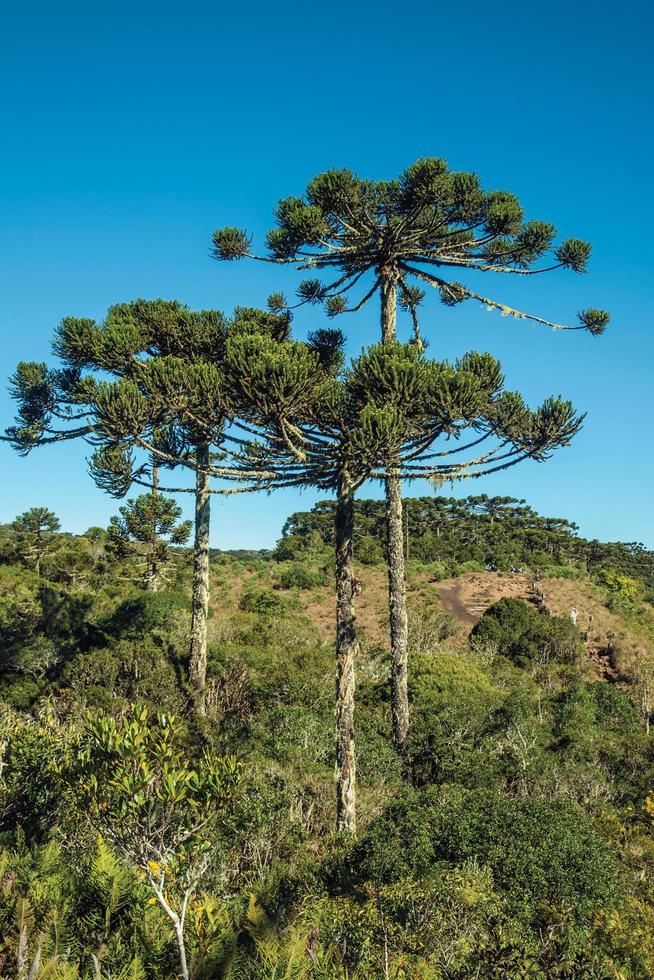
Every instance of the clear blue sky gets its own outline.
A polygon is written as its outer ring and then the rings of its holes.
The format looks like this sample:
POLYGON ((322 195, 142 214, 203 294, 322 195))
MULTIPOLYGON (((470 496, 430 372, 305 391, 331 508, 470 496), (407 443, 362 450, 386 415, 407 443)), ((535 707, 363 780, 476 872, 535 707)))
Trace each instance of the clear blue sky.
MULTIPOLYGON (((300 192, 312 174, 336 165, 374 178, 391 177, 420 155, 443 155, 455 169, 476 169, 487 187, 516 191, 530 216, 554 222, 563 235, 590 239, 595 247, 588 275, 561 272, 529 282, 492 276, 493 296, 556 319, 573 319, 577 310, 591 305, 609 309, 614 319, 605 337, 555 333, 491 314, 469 303, 450 311, 432 298, 423 317, 432 355, 453 357, 468 349, 489 350, 502 360, 510 387, 520 388, 532 402, 560 392, 589 414, 585 428, 571 446, 545 465, 528 464, 469 487, 469 491, 521 495, 544 513, 574 518, 589 537, 654 542, 651 406, 654 362, 649 241, 652 220, 651 43, 654 15, 646 2, 517 4, 413 2, 252 3, 64 3, 5 5, 0 26, 1 175, 0 279, 3 379, 20 359, 48 359, 49 336, 63 315, 102 316, 108 305, 139 296, 177 298, 197 308, 263 304, 272 288, 292 291, 297 275, 251 264, 219 265, 208 258, 211 231, 226 223, 246 226, 260 242, 278 197, 300 192)), ((1 444, 0 522, 33 505, 47 505, 75 532, 106 521, 117 505, 91 484, 79 446, 54 446, 22 460, 1 444)), ((219 547, 263 547, 275 542, 286 514, 311 505, 316 495, 288 492, 216 502, 212 542, 219 547)), ((378 337, 375 309, 343 320, 353 351, 378 337)), ((9 424, 13 409, 4 382, 0 394, 0 422, 9 424)), ((299 334, 318 322, 311 311, 295 320, 299 334)))

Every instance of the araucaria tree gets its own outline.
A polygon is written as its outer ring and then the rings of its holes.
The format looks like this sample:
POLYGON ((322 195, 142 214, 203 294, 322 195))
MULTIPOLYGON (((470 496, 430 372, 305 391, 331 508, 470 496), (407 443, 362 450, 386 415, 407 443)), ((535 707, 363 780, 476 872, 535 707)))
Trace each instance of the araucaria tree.
MULTIPOLYGON (((249 233, 233 226, 218 230, 213 234, 214 256, 222 261, 249 257, 272 263, 292 265, 313 275, 299 284, 296 303, 323 304, 329 316, 358 310, 375 297, 379 297, 382 341, 395 341, 398 304, 411 315, 416 341, 421 344, 418 310, 424 296, 421 283, 435 288, 446 307, 470 300, 509 316, 565 330, 585 330, 595 336, 602 333, 610 319, 607 313, 594 307, 580 312, 576 325, 561 324, 479 293, 456 278, 471 271, 531 276, 563 268, 584 273, 592 249, 587 242, 572 238, 557 243, 555 227, 546 221, 526 220, 517 196, 505 191, 484 192, 475 173, 450 171, 444 159, 430 158, 416 161, 394 181, 364 181, 348 170, 330 170, 311 179, 303 195, 281 199, 275 210, 276 226, 268 232, 266 254, 253 254, 249 233)), ((408 720, 408 696, 405 682, 407 658, 407 616, 405 591, 401 486, 396 461, 390 456, 386 461, 386 485, 390 626, 393 667, 393 714, 395 743, 401 754, 405 749, 408 720)), ((290 305, 281 293, 271 297, 271 308, 285 309, 290 305)))
POLYGON ((130 500, 119 509, 119 515, 111 518, 107 536, 107 549, 113 557, 131 560, 136 566, 137 572, 144 582, 147 591, 156 592, 165 576, 166 569, 174 558, 173 547, 187 544, 192 525, 192 521, 181 521, 182 510, 173 499, 154 491, 130 500))
POLYGON ((538 410, 530 410, 518 394, 503 391, 503 377, 498 363, 490 355, 468 354, 453 365, 428 359, 416 344, 383 343, 366 350, 339 378, 319 378, 310 357, 315 335, 307 346, 282 344, 273 352, 265 351, 257 338, 246 351, 251 376, 260 379, 257 385, 248 380, 252 424, 265 439, 250 446, 243 460, 264 467, 283 481, 335 490, 337 498, 335 521, 336 569, 336 707, 337 829, 352 833, 356 827, 356 770, 354 713, 356 656, 358 648, 354 602, 358 588, 353 569, 353 521, 355 493, 367 479, 384 479, 386 462, 391 455, 401 479, 424 478, 454 480, 487 475, 527 459, 543 460, 572 438, 582 423, 569 403, 549 398, 538 410), (271 352, 276 361, 288 360, 275 371, 282 382, 271 391, 260 365, 270 364, 271 352), (467 430, 472 434, 468 441, 460 439, 467 430))
POLYGON ((15 518, 10 526, 15 535, 14 542, 14 549, 21 560, 37 574, 41 576, 43 560, 54 545, 54 534, 60 530, 60 522, 54 513, 43 507, 34 507, 15 518))
POLYGON ((192 311, 176 301, 136 301, 111 307, 104 322, 66 317, 56 332, 52 348, 62 365, 55 370, 42 363, 19 363, 11 381, 12 393, 18 404, 17 420, 6 433, 20 453, 28 453, 35 447, 64 440, 81 439, 95 447, 90 469, 98 484, 117 498, 125 495, 133 484, 151 486, 153 466, 192 472, 196 486, 191 490, 183 484, 160 488, 161 492, 193 492, 195 499, 195 523, 189 675, 199 713, 204 711, 209 590, 209 553, 210 501, 212 492, 236 492, 235 481, 255 489, 262 475, 229 466, 229 447, 240 443, 227 432, 236 410, 221 370, 230 336, 236 344, 239 337, 261 332, 277 341, 287 337, 290 316, 245 308, 237 309, 231 321, 217 311, 192 311), (212 489, 211 479, 227 481, 228 489, 212 489))

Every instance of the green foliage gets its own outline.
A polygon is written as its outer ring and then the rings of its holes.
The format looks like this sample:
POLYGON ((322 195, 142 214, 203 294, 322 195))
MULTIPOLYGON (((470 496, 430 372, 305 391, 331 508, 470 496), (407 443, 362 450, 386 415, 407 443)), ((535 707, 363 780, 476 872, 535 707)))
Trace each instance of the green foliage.
POLYGON ((413 654, 411 661, 411 671, 409 677, 409 690, 412 707, 412 723, 409 736, 409 745, 414 779, 420 783, 453 781, 466 783, 475 782, 484 771, 484 758, 480 750, 480 737, 487 727, 493 712, 502 705, 505 695, 480 668, 471 661, 452 653, 438 652, 434 654, 413 654))
POLYGON ((186 615, 188 604, 187 598, 183 593, 167 592, 155 594, 138 593, 126 599, 108 616, 98 624, 101 630, 111 637, 135 640, 147 636, 157 642, 161 643, 168 639, 172 630, 176 627, 180 617, 186 615))
POLYGON ((68 732, 47 718, 38 721, 30 718, 25 719, 13 710, 5 708, 0 716, 0 824, 4 830, 21 827, 34 839, 39 840, 42 834, 48 832, 58 812, 61 801, 59 772, 67 751, 70 740, 68 732))
POLYGON ((459 625, 455 616, 421 602, 421 604, 413 603, 410 608, 408 639, 410 654, 432 654, 437 652, 443 643, 455 634, 459 625))
POLYGON ((14 547, 16 554, 25 565, 40 575, 44 559, 56 544, 55 533, 60 530, 60 522, 54 513, 43 507, 35 507, 18 516, 11 525, 11 529, 15 532, 14 547))
POLYGON ((192 525, 191 521, 181 522, 182 509, 172 499, 155 492, 139 496, 120 508, 120 517, 111 517, 107 538, 108 553, 120 559, 135 559, 141 575, 148 588, 155 592, 164 577, 166 567, 173 558, 172 546, 182 546, 187 543, 192 525), (140 558, 141 562, 140 570, 137 563, 140 558))
POLYGON ((308 590, 325 584, 325 575, 318 570, 304 565, 295 564, 281 572, 279 583, 282 589, 293 589, 308 590))
POLYGON ((239 603, 239 608, 245 612, 254 613, 261 616, 270 617, 280 614, 287 608, 287 603, 284 597, 271 590, 261 589, 252 589, 243 593, 239 603))
MULTIPOLYGON (((192 886, 182 929, 190 975, 259 977, 290 968, 308 979, 384 975, 423 978, 530 975, 649 977, 654 970, 652 905, 642 876, 654 854, 644 802, 654 783, 654 767, 635 688, 583 680, 577 663, 539 667, 552 638, 532 634, 537 653, 527 672, 506 656, 455 647, 450 623, 424 585, 485 558, 489 542, 509 565, 514 563, 511 541, 551 566, 560 550, 577 576, 585 576, 565 522, 548 522, 512 501, 470 497, 466 502, 408 501, 410 576, 422 594, 410 610, 411 789, 407 791, 390 737, 389 655, 365 643, 358 661, 356 731, 360 839, 351 845, 333 838, 333 652, 301 610, 316 597, 283 591, 327 583, 333 512, 328 504, 291 519, 292 533, 284 536, 301 557, 243 563, 225 556, 215 562, 214 583, 234 598, 245 581, 245 608, 212 619, 206 724, 192 720, 183 676, 188 630, 188 597, 185 591, 128 592, 119 568, 102 563, 102 534, 70 540, 90 561, 83 582, 56 582, 15 565, 7 552, 0 570, 4 674, 0 694, 0 955, 12 970, 24 919, 28 972, 41 946, 41 968, 51 976, 161 978, 181 972, 175 921, 162 906, 156 888, 179 923, 184 894, 192 886), (219 765, 226 755, 242 761, 238 785, 222 795, 200 789, 190 773, 203 780, 205 756, 219 765), (196 832, 181 861, 174 847, 165 874, 136 832, 149 823, 158 852, 180 827, 196 832), (433 566, 416 560, 421 547, 442 559, 433 566), (157 713, 178 716, 169 736, 157 713), (134 715, 133 703, 148 705, 145 722, 134 715), (423 520, 432 539, 417 533, 423 520), (210 806, 209 824, 197 824, 210 806)), ((356 540, 383 554, 383 502, 361 501, 356 540)), ((634 550, 630 569, 619 564, 596 584, 608 598, 641 580, 634 550)), ((618 561, 628 553, 606 549, 597 563, 618 561)), ((380 576, 362 569, 363 589, 380 576)), ((538 626, 549 619, 529 609, 538 626)))
POLYGON ((238 765, 232 760, 202 756, 195 763, 180 751, 181 730, 175 717, 162 714, 151 719, 146 707, 136 708, 131 717, 115 718, 102 712, 89 715, 86 721, 76 763, 70 774, 89 819, 123 850, 144 871, 152 861, 175 870, 188 854, 194 841, 218 815, 218 811, 234 792, 238 781, 238 765))
POLYGON ((547 664, 551 661, 561 663, 576 663, 581 651, 579 629, 568 619, 547 616, 535 611, 533 607, 518 599, 504 598, 489 607, 470 634, 471 642, 478 645, 496 648, 498 653, 511 659, 519 666, 525 667, 535 663, 547 664))
POLYGON ((613 569, 605 568, 599 571, 597 575, 597 583, 608 591, 607 607, 614 612, 632 612, 638 600, 642 594, 642 587, 636 580, 613 569))
POLYGON ((354 849, 344 872, 360 881, 394 882, 407 877, 421 878, 444 865, 459 865, 471 859, 490 869, 496 887, 519 917, 537 917, 540 905, 549 904, 564 908, 571 904, 585 917, 597 908, 615 906, 621 895, 616 865, 608 848, 580 809, 562 800, 533 799, 527 800, 512 799, 487 790, 468 791, 448 787, 426 789, 394 804, 372 824, 354 849))
POLYGON ((74 655, 64 666, 61 679, 69 697, 81 706, 116 710, 121 706, 126 709, 134 703, 141 703, 170 712, 181 712, 187 704, 180 683, 180 662, 169 645, 163 646, 147 634, 141 639, 118 639, 107 645, 74 655))
POLYGON ((42 624, 43 611, 39 596, 39 583, 31 574, 4 566, 0 566, 0 645, 3 650, 9 649, 33 636, 42 624))
POLYGON ((129 716, 117 719, 101 711, 87 716, 76 757, 66 776, 74 787, 75 799, 85 817, 144 877, 175 930, 182 975, 187 978, 185 923, 188 905, 218 853, 217 829, 224 816, 223 810, 233 797, 240 781, 240 765, 233 759, 206 752, 191 760, 182 745, 182 730, 174 716, 163 714, 151 718, 146 707, 139 707, 129 716))
MULTIPOLYGON (((573 238, 556 243, 556 229, 548 222, 526 218, 516 195, 506 191, 485 191, 474 173, 451 171, 443 158, 420 158, 393 180, 365 181, 349 170, 331 169, 312 178, 302 195, 280 199, 274 211, 276 225, 266 233, 267 260, 295 265, 298 269, 319 269, 326 278, 302 280, 297 292, 300 303, 323 304, 329 317, 360 307, 390 284, 399 291, 402 306, 412 317, 416 337, 419 341, 417 311, 424 294, 417 284, 435 287, 446 306, 470 299, 507 315, 549 322, 483 297, 452 277, 458 273, 473 270, 508 273, 566 268, 580 274, 585 271, 591 250, 589 243, 573 238), (367 273, 369 279, 358 302, 355 288, 367 273)), ((226 227, 213 233, 213 256, 220 261, 251 257, 251 238, 242 228, 226 227)), ((597 336, 606 326, 610 317, 603 311, 592 309, 579 313, 579 326, 565 329, 584 329, 597 336)), ((276 297, 279 308, 285 299, 276 297)))
MULTIPOLYGON (((462 567, 472 561, 471 571, 487 567, 500 571, 508 571, 513 567, 536 569, 543 575, 571 577, 578 573, 580 564, 590 571, 605 569, 654 584, 654 553, 637 544, 604 544, 588 541, 578 536, 576 526, 565 519, 543 517, 515 498, 480 495, 463 498, 429 497, 404 499, 404 512, 409 557, 426 563, 436 561, 447 563, 445 577, 454 573, 456 566, 462 567)), ((299 559, 303 552, 313 555, 334 544, 334 503, 320 500, 310 511, 292 514, 285 523, 275 554, 279 559, 299 559)), ((360 558, 372 550, 370 538, 376 542, 375 555, 382 555, 386 546, 385 507, 383 501, 357 500, 355 504, 355 554, 360 558)))

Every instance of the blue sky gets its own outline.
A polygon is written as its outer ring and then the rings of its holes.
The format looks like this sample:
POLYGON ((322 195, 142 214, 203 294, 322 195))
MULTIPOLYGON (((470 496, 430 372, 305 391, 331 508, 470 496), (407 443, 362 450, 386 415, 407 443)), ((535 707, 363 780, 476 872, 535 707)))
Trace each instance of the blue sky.
MULTIPOLYGON (((464 489, 525 497, 542 512, 576 520, 586 535, 654 544, 651 396, 654 353, 648 238, 651 226, 651 80, 649 48, 654 16, 646 2, 611 7, 583 2, 515 5, 360 2, 315 3, 117 3, 5 5, 0 26, 0 116, 3 148, 0 157, 0 315, 3 379, 20 359, 48 359, 51 333, 63 315, 102 316, 108 305, 140 296, 177 298, 192 306, 231 309, 235 304, 262 305, 273 288, 292 292, 298 274, 250 264, 217 264, 209 259, 210 232, 225 223, 245 226, 261 241, 277 198, 300 192, 312 175, 335 165, 375 178, 392 177, 420 155, 443 155, 455 169, 475 169, 486 187, 517 192, 529 216, 554 222, 562 235, 589 239, 595 248, 588 275, 561 272, 527 282, 495 276, 484 287, 497 298, 555 319, 573 320, 577 310, 593 305, 611 310, 613 321, 604 338, 556 333, 497 316, 469 303, 450 311, 431 297, 422 316, 432 356, 453 357, 469 349, 489 350, 503 362, 509 387, 519 388, 532 402, 560 393, 589 413, 583 433, 546 465, 527 464, 464 489)), ((75 532, 107 521, 118 505, 95 488, 86 471, 82 446, 56 446, 22 459, 1 444, 0 522, 33 505, 47 505, 75 532)), ((216 501, 212 544, 221 547, 266 547, 274 542, 288 513, 312 505, 316 494, 290 492, 216 501)), ((378 337, 376 309, 342 320, 353 353, 378 337)), ((13 407, 3 382, 0 392, 0 423, 10 423, 13 407)), ((295 319, 300 336, 321 320, 310 310, 295 319)))

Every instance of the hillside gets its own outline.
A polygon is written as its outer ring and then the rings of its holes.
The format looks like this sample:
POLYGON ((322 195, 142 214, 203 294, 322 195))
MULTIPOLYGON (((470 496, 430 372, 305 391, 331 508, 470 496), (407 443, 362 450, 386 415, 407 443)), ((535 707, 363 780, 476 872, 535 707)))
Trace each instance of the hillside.
POLYGON ((200 814, 199 851, 185 844, 164 873, 165 894, 181 895, 187 872, 212 858, 194 895, 187 938, 198 980, 226 977, 272 980, 296 961, 299 977, 323 980, 401 977, 407 980, 528 976, 646 980, 654 974, 654 750, 649 728, 654 692, 654 617, 647 551, 595 542, 589 570, 587 546, 530 512, 539 543, 524 544, 513 507, 513 518, 487 520, 464 504, 458 524, 441 531, 442 554, 437 561, 426 534, 409 535, 409 774, 392 743, 386 570, 370 514, 358 525, 357 608, 361 645, 356 661, 357 837, 334 835, 334 596, 329 507, 295 517, 272 555, 213 553, 211 564, 206 717, 196 716, 187 676, 191 573, 186 549, 170 548, 154 592, 140 552, 116 548, 102 528, 77 537, 52 531, 39 544, 39 574, 26 526, 3 529, 0 555, 0 977, 24 947, 30 956, 59 947, 57 980, 91 980, 99 976, 154 980, 176 976, 175 934, 153 897, 159 860, 140 866, 124 858, 124 828, 141 841, 144 817, 170 834, 180 818, 184 837, 193 813, 200 814), (578 630, 568 616, 577 607, 578 630))
MULTIPOLYGON (((457 630, 448 640, 454 648, 467 645, 470 630, 492 604, 506 597, 522 599, 551 615, 566 618, 575 607, 588 662, 598 679, 615 681, 627 673, 634 659, 645 655, 651 646, 649 629, 654 627, 654 616, 647 616, 640 622, 607 609, 607 593, 588 578, 536 577, 531 573, 465 572, 456 577, 436 580, 428 567, 410 565, 408 581, 408 597, 411 604, 426 608, 436 606, 457 620, 457 630)), ((368 645, 388 649, 386 572, 384 566, 360 566, 357 573, 360 577, 361 591, 357 603, 357 622, 368 645)), ((258 570, 249 564, 235 566, 227 581, 220 575, 218 589, 214 589, 211 607, 214 630, 220 635, 220 625, 237 611, 243 594, 253 587, 277 588, 284 564, 261 565, 258 570)), ((296 590, 298 606, 311 622, 323 642, 330 644, 335 628, 333 589, 328 583, 296 590)))

